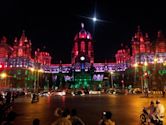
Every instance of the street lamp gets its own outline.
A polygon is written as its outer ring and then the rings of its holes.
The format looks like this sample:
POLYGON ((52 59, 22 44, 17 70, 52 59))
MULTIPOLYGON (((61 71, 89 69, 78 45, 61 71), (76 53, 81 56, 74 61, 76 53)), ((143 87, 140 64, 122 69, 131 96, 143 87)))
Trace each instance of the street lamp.
POLYGON ((7 74, 5 73, 1 73, 0 76, 2 79, 5 79, 5 88, 6 86, 6 79, 7 81, 6 77, 7 79, 7 74))
MULTIPOLYGON (((136 62, 133 66, 134 66, 135 70, 134 79, 134 83, 136 83, 137 69, 139 69, 140 70, 141 68, 141 74, 139 75, 140 77, 141 84, 142 92, 143 94, 144 85, 143 78, 144 74, 142 74, 143 70, 142 68, 144 67, 136 62)), ((144 66, 147 66, 147 62, 146 63, 145 61, 144 66)), ((140 72, 140 71, 139 70, 139 72, 140 72)))
POLYGON ((5 73, 3 73, 0 75, 2 79, 6 78, 7 76, 7 74, 5 73))

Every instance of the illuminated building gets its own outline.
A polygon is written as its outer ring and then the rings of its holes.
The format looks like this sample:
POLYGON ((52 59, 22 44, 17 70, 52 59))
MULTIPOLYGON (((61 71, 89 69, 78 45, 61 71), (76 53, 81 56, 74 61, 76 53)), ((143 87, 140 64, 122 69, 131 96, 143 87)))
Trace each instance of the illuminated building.
POLYGON ((5 79, 5 84, 2 83, 3 81, 4 83, 4 79, 1 78, 1 81, 2 84, 0 84, 1 88, 8 88, 12 87, 13 88, 17 87, 26 88, 33 88, 34 86, 33 82, 39 82, 39 76, 37 72, 39 72, 42 65, 47 65, 51 63, 51 56, 46 52, 39 52, 39 55, 36 55, 35 59, 34 57, 33 59, 31 54, 32 52, 31 48, 32 44, 30 40, 25 36, 25 32, 23 31, 21 36, 20 39, 15 38, 14 41, 14 43, 12 47, 7 44, 7 40, 4 36, 1 40, 0 47, 0 73, 6 73, 7 75, 6 79, 5 79), (33 72, 31 70, 32 68, 35 69, 33 72))
POLYGON ((132 49, 132 54, 130 60, 130 65, 131 65, 128 69, 132 68, 135 70, 132 70, 131 75, 127 77, 134 78, 134 80, 125 80, 133 83, 133 86, 138 86, 138 87, 142 86, 142 88, 158 89, 162 90, 165 85, 166 87, 166 83, 164 81, 166 78, 166 73, 164 73, 166 68, 164 64, 165 64, 166 60, 166 40, 164 37, 164 36, 161 31, 158 32, 156 41, 152 42, 151 41, 146 32, 145 36, 144 36, 140 29, 139 25, 137 31, 132 39, 131 43, 132 49))
POLYGON ((151 41, 147 33, 143 34, 139 26, 131 41, 131 48, 121 44, 121 48, 119 49, 115 55, 116 62, 112 62, 96 63, 94 58, 94 46, 93 39, 90 33, 85 30, 83 22, 81 25, 81 30, 75 35, 71 55, 71 64, 65 64, 61 61, 57 64, 52 64, 51 61, 52 57, 48 52, 37 49, 33 55, 32 52, 32 45, 31 41, 27 38, 24 31, 22 33, 20 39, 15 38, 13 46, 10 46, 7 42, 7 37, 2 37, 0 45, 0 73, 7 74, 1 76, 7 76, 0 78, 1 81, 0 88, 18 87, 25 88, 51 88, 86 88, 95 89, 100 88, 104 86, 112 87, 116 87, 115 82, 121 88, 128 87, 128 85, 132 85, 133 87, 152 88, 154 87, 162 89, 166 84, 164 81, 166 81, 166 40, 164 36, 161 31, 159 31, 155 42, 151 42, 151 41))

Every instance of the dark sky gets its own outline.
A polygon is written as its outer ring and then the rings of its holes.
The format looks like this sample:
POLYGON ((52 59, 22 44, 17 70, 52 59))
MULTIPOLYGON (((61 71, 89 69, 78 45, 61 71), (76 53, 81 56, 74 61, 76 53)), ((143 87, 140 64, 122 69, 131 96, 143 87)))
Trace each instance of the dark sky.
POLYGON ((143 1, 139 0, 135 0, 132 2, 125 0, 114 2, 110 0, 54 0, 51 2, 48 0, 43 1, 39 0, 19 0, 0 0, 0 38, 4 35, 9 39, 9 43, 12 44, 15 36, 20 36, 23 30, 25 30, 26 34, 32 41, 33 51, 37 48, 43 48, 51 54, 53 58, 53 63, 58 63, 61 58, 63 63, 70 63, 71 57, 71 52, 73 41, 75 35, 80 29, 80 23, 83 22, 85 23, 85 29, 91 32, 94 36, 94 40, 95 58, 96 62, 102 62, 106 59, 114 59, 115 52, 120 48, 120 44, 123 43, 127 45, 130 45, 131 38, 136 30, 138 25, 140 25, 143 32, 148 32, 150 37, 155 40, 158 29, 159 30, 162 30, 166 36, 166 3, 162 1, 158 0, 154 2, 147 0, 148 2, 143 1), (107 20, 107 23, 99 22, 96 23, 94 33, 93 30, 94 26, 92 21, 81 17, 82 16, 87 16, 92 17, 96 9, 96 16, 103 20, 107 20))

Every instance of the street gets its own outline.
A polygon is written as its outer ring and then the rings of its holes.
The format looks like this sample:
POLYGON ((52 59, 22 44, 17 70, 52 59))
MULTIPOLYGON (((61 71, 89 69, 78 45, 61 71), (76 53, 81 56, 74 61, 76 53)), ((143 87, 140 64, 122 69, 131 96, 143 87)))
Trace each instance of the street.
MULTIPOLYGON (((113 115, 112 119, 116 122, 116 125, 140 125, 139 118, 140 115, 144 106, 148 106, 149 105, 151 100, 153 100, 160 99, 161 103, 163 103, 166 108, 166 99, 161 97, 152 97, 146 98, 141 95, 86 95, 84 96, 60 96, 40 97, 40 102, 31 104, 30 99, 29 97, 23 97, 16 99, 15 106, 14 104, 14 109, 18 114, 18 115, 15 121, 16 125, 31 125, 34 118, 39 118, 41 122, 41 125, 50 125, 54 120, 54 110, 58 107, 66 107, 70 109, 75 108, 78 110, 78 114, 83 120, 87 125, 97 125, 103 111, 110 111, 114 114, 113 115)), ((165 120, 166 122, 166 117, 165 120)))

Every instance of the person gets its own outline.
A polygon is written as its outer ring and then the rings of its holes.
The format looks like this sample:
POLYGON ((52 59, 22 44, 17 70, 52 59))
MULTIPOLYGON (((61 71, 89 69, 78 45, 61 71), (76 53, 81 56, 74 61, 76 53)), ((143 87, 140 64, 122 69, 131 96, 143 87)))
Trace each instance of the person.
POLYGON ((36 102, 40 101, 39 100, 39 98, 37 94, 35 93, 33 93, 31 103, 36 102))
POLYGON ((54 115, 57 117, 61 117, 63 112, 63 110, 59 107, 55 109, 57 110, 54 111, 54 115))
POLYGON ((143 108, 147 111, 145 113, 147 114, 149 118, 148 121, 148 125, 150 125, 150 123, 154 123, 155 121, 153 120, 155 120, 154 116, 155 116, 156 107, 155 106, 155 102, 153 100, 150 102, 150 106, 143 108), (147 112, 149 109, 149 113, 147 112))
POLYGON ((77 110, 76 109, 72 109, 71 112, 71 118, 70 119, 72 123, 72 125, 85 125, 85 124, 80 117, 77 116, 77 110))
POLYGON ((7 92, 7 94, 5 98, 6 98, 6 104, 10 104, 11 102, 11 92, 9 92, 11 91, 7 92))
POLYGON ((145 95, 147 98, 149 93, 148 92, 148 88, 145 88, 145 95))
POLYGON ((33 124, 31 125, 40 125, 40 120, 37 118, 36 117, 33 121, 33 124))
POLYGON ((161 104, 160 100, 156 100, 156 115, 159 120, 159 121, 163 123, 164 118, 165 114, 165 108, 163 104, 161 104))
POLYGON ((59 119, 52 123, 51 125, 72 125, 71 121, 69 120, 70 118, 70 112, 67 108, 63 110, 62 115, 59 119))
POLYGON ((14 121, 16 117, 16 113, 14 111, 10 111, 12 112, 9 112, 7 116, 6 121, 3 122, 2 125, 14 125, 14 121))
POLYGON ((103 112, 102 117, 103 118, 99 121, 99 125, 115 125, 115 121, 114 123, 111 119, 112 117, 112 113, 109 111, 105 112, 103 112))

